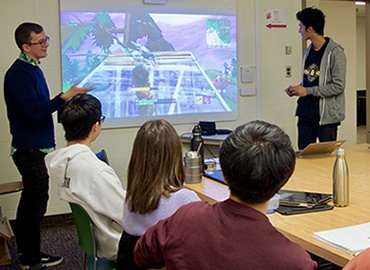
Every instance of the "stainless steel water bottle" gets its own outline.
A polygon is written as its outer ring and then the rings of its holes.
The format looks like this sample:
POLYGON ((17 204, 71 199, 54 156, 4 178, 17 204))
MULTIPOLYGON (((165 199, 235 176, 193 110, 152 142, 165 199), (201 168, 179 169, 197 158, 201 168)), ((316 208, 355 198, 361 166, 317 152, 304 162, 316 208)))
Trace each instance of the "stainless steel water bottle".
POLYGON ((185 154, 184 158, 185 168, 185 176, 186 174, 185 182, 190 184, 199 183, 201 182, 202 178, 202 173, 201 156, 195 151, 190 151, 185 154))
POLYGON ((342 148, 338 148, 336 151, 336 158, 333 169, 333 200, 334 206, 341 207, 346 207, 349 203, 349 174, 347 162, 345 156, 345 150, 342 148))

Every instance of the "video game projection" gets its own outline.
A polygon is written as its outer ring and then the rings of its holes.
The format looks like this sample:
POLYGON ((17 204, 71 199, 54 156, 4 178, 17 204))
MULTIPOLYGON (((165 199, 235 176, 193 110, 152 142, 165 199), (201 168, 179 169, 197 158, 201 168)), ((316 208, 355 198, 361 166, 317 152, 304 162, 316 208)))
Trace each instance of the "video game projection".
MULTIPOLYGON (((188 11, 196 9, 177 9, 171 6, 171 0, 165 5, 146 5, 139 1, 134 8, 123 1, 119 8, 116 3, 109 7, 109 1, 101 1, 102 4, 81 6, 80 1, 75 1, 76 8, 72 1, 60 0, 61 54, 63 91, 68 90, 73 83, 78 82, 80 86, 93 86, 94 90, 89 92, 101 101, 103 113, 106 117, 105 128, 113 128, 137 126, 152 118, 164 118, 174 124, 181 123, 196 123, 201 120, 217 121, 238 119, 237 51, 236 22, 235 9, 214 9, 201 8, 196 14, 188 11)), ((215 0, 214 3, 226 1, 215 0)))

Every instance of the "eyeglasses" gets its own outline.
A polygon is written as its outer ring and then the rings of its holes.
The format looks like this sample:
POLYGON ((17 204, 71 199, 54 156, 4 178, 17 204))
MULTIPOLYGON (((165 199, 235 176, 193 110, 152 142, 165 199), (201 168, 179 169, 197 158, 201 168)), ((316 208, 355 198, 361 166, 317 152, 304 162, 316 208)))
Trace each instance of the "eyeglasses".
POLYGON ((102 115, 99 121, 101 123, 103 123, 104 122, 106 117, 103 115, 102 115))
POLYGON ((45 39, 41 39, 40 41, 32 43, 33 42, 28 43, 29 46, 35 45, 46 46, 46 44, 49 44, 50 39, 49 35, 48 37, 47 35, 45 39))

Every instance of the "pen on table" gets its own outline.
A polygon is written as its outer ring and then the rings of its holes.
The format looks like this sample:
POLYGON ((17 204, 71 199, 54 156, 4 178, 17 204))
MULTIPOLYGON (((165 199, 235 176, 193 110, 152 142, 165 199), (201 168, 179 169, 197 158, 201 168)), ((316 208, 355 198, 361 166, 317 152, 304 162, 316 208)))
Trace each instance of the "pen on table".
POLYGON ((317 209, 325 208, 327 206, 325 205, 315 205, 317 206, 303 207, 299 207, 293 208, 290 210, 295 211, 300 211, 305 208, 308 209, 314 209, 312 208, 317 209))
POLYGON ((299 207, 302 208, 311 208, 315 207, 315 204, 308 203, 304 203, 288 202, 284 202, 280 201, 280 205, 283 206, 299 207))

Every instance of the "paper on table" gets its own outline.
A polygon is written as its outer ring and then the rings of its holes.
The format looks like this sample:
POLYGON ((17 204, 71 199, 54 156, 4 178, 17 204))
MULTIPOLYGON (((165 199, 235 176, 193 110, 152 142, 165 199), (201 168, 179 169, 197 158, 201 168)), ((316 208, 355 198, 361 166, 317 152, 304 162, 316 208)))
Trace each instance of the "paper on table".
POLYGON ((351 255, 354 255, 370 247, 370 222, 366 223, 347 227, 330 230, 318 232, 314 232, 313 238, 329 245, 347 253, 351 255))

